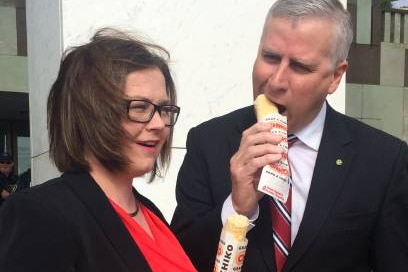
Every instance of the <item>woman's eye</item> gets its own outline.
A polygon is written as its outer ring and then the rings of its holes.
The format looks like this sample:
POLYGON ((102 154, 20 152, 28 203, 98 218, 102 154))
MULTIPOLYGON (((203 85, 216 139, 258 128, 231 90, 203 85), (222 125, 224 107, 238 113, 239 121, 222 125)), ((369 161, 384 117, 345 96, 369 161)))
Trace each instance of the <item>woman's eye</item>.
POLYGON ((132 103, 129 108, 130 110, 135 111, 140 111, 138 112, 144 111, 148 109, 148 105, 141 103, 132 103))

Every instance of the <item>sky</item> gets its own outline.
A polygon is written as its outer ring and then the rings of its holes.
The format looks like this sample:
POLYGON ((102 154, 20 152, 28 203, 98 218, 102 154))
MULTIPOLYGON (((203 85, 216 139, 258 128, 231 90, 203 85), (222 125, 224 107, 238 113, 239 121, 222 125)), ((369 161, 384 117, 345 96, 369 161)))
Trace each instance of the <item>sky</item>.
POLYGON ((408 0, 400 0, 392 2, 393 7, 397 8, 403 6, 408 6, 408 0))

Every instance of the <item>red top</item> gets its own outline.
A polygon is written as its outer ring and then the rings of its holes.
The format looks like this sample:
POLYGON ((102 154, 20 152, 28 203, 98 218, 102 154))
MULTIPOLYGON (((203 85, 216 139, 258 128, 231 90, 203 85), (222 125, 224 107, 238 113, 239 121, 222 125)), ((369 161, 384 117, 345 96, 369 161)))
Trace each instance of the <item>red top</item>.
POLYGON ((133 218, 128 215, 124 210, 111 200, 110 201, 113 207, 118 214, 145 258, 153 272, 166 272, 170 271, 175 272, 188 272, 197 271, 194 267, 174 235, 164 223, 156 215, 143 205, 140 204, 140 212, 142 212, 150 228, 153 238, 146 233, 133 218))

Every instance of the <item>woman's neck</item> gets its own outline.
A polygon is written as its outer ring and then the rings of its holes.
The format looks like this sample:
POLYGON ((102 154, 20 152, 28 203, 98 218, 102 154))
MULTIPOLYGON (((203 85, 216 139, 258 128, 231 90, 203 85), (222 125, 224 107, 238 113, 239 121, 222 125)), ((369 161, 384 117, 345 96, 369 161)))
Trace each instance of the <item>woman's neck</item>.
POLYGON ((95 160, 89 159, 88 161, 91 169, 90 174, 95 181, 103 191, 107 197, 111 199, 123 209, 126 211, 130 211, 134 210, 136 205, 134 197, 132 191, 132 187, 133 177, 128 173, 124 171, 118 172, 113 172, 109 170, 102 166, 99 162, 95 160))

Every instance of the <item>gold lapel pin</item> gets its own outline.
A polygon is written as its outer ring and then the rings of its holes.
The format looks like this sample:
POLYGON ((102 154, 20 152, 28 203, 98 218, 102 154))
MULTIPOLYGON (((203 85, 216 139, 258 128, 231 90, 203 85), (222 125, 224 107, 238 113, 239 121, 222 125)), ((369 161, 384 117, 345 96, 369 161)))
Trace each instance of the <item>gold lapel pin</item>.
POLYGON ((336 165, 339 166, 343 165, 343 163, 342 159, 337 159, 336 161, 336 165))

